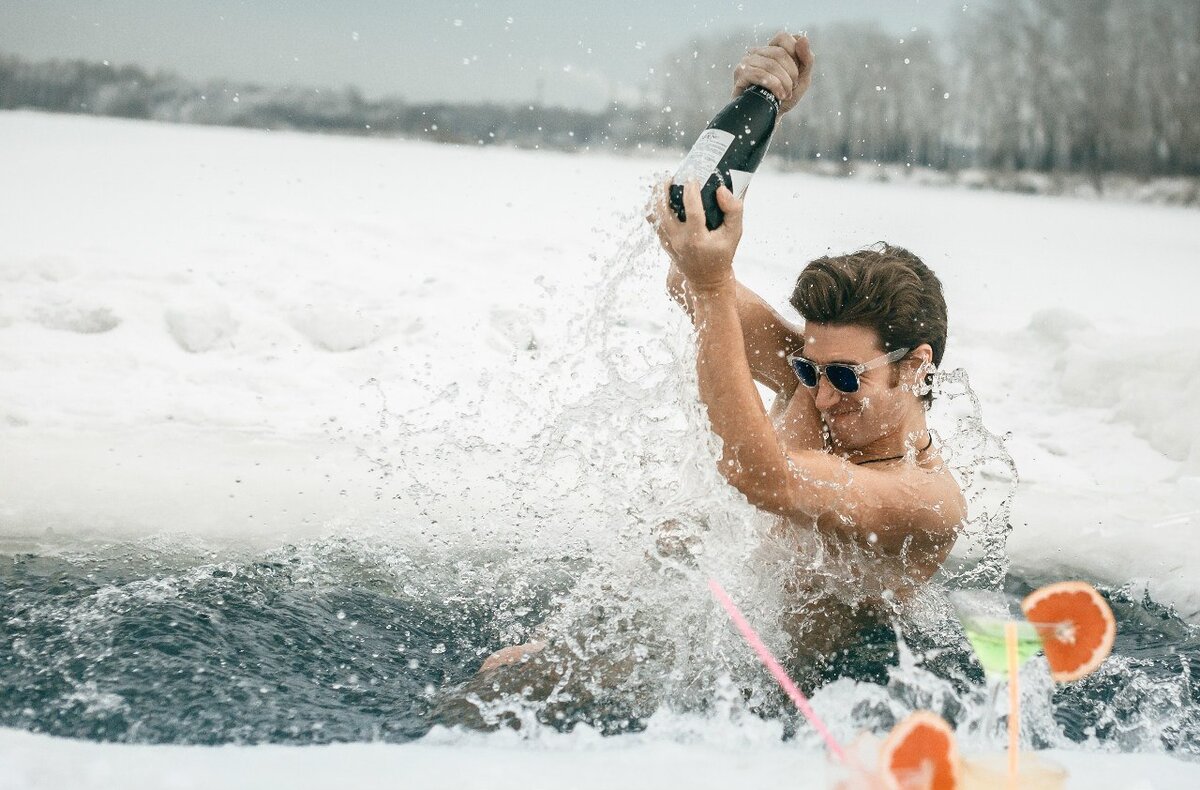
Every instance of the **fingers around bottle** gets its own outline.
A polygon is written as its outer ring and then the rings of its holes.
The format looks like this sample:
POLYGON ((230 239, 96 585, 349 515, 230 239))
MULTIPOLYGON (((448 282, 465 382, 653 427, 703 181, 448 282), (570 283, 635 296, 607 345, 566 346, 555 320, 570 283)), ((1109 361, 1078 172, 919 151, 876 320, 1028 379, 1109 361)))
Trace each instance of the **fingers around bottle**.
POLYGON ((753 84, 767 89, 781 101, 786 100, 791 92, 792 85, 790 79, 786 86, 779 76, 763 68, 756 66, 744 65, 738 79, 743 82, 746 87, 753 84))
POLYGON ((674 210, 670 205, 670 200, 669 198, 672 181, 669 179, 660 184, 656 191, 656 225, 661 228, 669 225, 673 226, 681 224, 674 210))
POLYGON ((684 186, 683 200, 685 213, 691 221, 686 223, 693 234, 701 233, 707 230, 705 220, 705 215, 701 195, 701 186, 696 180, 691 179, 684 186))
POLYGON ((750 50, 747 60, 753 65, 761 65, 771 70, 782 78, 784 74, 794 80, 799 76, 800 68, 792 48, 788 48, 777 46, 769 46, 750 50), (761 64, 753 60, 754 56, 764 58, 766 62, 761 64), (776 65, 782 72, 775 68, 776 65))
POLYGON ((673 237, 681 232, 683 228, 669 202, 668 191, 671 181, 667 181, 655 189, 653 211, 649 219, 662 247, 673 260, 676 256, 676 246, 673 242, 673 237))
POLYGON ((774 34, 768 43, 768 46, 775 46, 782 47, 790 51, 793 47, 796 40, 796 37, 784 30, 780 30, 774 34))
POLYGON ((810 75, 814 61, 814 57, 809 40, 806 36, 802 36, 797 39, 796 44, 794 49, 796 62, 798 63, 802 75, 806 76, 810 75))
POLYGON ((724 220, 721 229, 733 232, 740 232, 741 222, 744 206, 744 202, 735 197, 732 191, 723 185, 718 188, 716 195, 717 204, 724 214, 724 220))
POLYGON ((735 98, 753 83, 747 73, 749 68, 746 57, 735 66, 734 71, 734 80, 733 95, 735 98))
POLYGON ((736 198, 730 189, 726 186, 722 184, 718 188, 716 192, 716 200, 723 213, 729 214, 730 213, 740 211, 744 202, 736 198))
POLYGON ((780 81, 782 87, 790 92, 798 72, 798 68, 790 55, 785 54, 781 49, 774 47, 750 52, 743 61, 748 68, 756 68, 773 75, 780 81))

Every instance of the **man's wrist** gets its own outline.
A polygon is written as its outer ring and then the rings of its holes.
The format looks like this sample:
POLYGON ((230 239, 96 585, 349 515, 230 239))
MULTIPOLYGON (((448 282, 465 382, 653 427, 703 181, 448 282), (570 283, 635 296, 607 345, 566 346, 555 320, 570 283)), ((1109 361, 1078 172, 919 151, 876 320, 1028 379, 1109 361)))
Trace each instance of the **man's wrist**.
POLYGON ((703 280, 687 278, 688 291, 697 296, 708 296, 719 295, 736 287, 736 280, 734 274, 731 270, 727 275, 717 278, 703 280))

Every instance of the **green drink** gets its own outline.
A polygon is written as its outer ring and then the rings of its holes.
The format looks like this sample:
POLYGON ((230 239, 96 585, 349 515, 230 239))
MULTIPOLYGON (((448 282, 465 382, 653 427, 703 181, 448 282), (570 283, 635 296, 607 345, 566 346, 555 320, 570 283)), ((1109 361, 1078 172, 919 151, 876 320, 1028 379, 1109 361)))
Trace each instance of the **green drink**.
MULTIPOLYGON (((986 676, 997 678, 1005 678, 1008 674, 1007 649, 1005 638, 1005 626, 1010 620, 981 616, 959 616, 967 638, 984 669, 986 676)), ((1017 620, 1017 651, 1019 664, 1023 664, 1042 649, 1042 643, 1036 629, 1030 622, 1017 620)))
POLYGON ((995 714, 1001 685, 1006 680, 1009 686, 1008 747, 1006 754, 985 762, 964 763, 963 788, 1005 787, 1010 788, 1062 788, 1066 772, 1033 756, 1027 756, 1025 765, 1021 765, 1020 750, 1019 669, 1030 658, 1043 649, 1039 630, 1054 627, 1049 624, 1028 622, 1017 599, 1000 592, 981 590, 962 590, 950 593, 950 599, 967 638, 983 668, 991 694, 981 729, 986 736, 991 734, 997 721, 995 714), (1010 665, 1009 659, 1013 652, 1015 661, 1010 665))
POLYGON ((950 598, 966 636, 982 666, 989 681, 1008 678, 1008 667, 1005 628, 1008 623, 1016 624, 1018 664, 1022 665, 1043 648, 1037 625, 1026 620, 1017 600, 1003 593, 984 590, 963 590, 950 593, 950 598))

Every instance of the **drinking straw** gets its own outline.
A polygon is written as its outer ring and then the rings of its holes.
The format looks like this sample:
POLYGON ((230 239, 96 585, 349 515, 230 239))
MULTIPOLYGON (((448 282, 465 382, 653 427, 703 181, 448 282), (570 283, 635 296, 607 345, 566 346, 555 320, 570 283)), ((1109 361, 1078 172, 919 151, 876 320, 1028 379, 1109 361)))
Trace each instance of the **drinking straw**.
POLYGON ((719 583, 710 577, 708 584, 713 596, 723 607, 745 640, 755 652, 760 660, 817 732, 822 736, 830 752, 843 764, 849 764, 846 753, 834 738, 824 723, 792 680, 719 583))
POLYGON ((1005 637, 1009 683, 1008 751, 1008 787, 1012 790, 1018 789, 1020 718, 1019 669, 1017 641, 1017 622, 1010 621, 1005 624, 1005 637))

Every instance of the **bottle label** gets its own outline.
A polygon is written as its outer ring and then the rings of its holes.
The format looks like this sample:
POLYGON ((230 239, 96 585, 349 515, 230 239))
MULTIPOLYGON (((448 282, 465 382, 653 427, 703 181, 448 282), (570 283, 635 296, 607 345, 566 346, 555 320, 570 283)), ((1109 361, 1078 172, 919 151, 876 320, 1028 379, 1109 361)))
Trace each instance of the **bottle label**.
POLYGON ((697 180, 702 186, 715 171, 719 162, 736 138, 732 133, 718 129, 710 128, 701 133, 694 145, 679 167, 672 179, 673 185, 682 185, 691 180, 697 180))
POLYGON ((744 171, 731 169, 729 172, 731 181, 730 188, 735 197, 741 201, 750 183, 753 173, 744 171))

